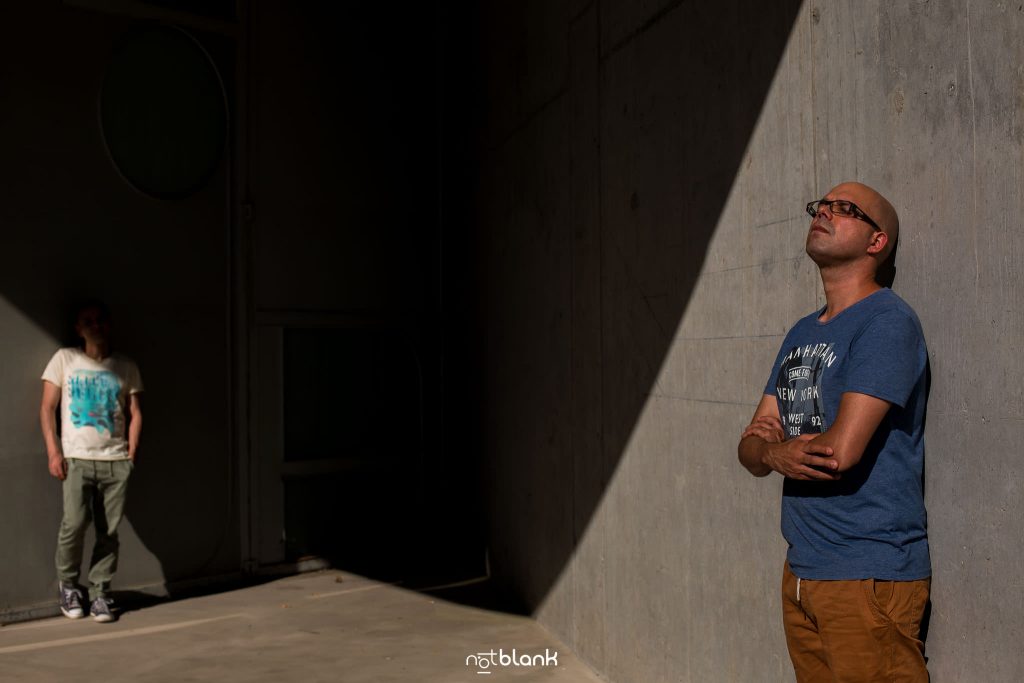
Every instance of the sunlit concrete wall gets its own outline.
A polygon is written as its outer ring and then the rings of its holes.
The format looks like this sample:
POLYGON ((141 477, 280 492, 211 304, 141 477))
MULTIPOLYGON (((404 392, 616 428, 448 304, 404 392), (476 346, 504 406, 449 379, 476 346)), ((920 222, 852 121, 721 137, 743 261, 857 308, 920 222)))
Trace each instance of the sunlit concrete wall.
POLYGON ((844 179, 862 179, 892 198, 903 220, 894 289, 917 309, 929 343, 933 376, 927 439, 926 492, 935 579, 927 655, 935 682, 1019 680, 1023 674, 1019 534, 1024 368, 1015 350, 1022 334, 1021 289, 1024 134, 1024 14, 1017 3, 817 1, 758 11, 758 3, 721 3, 720 11, 674 1, 508 2, 483 17, 485 109, 479 204, 483 418, 494 577, 611 681, 783 681, 793 679, 780 625, 779 584, 785 549, 778 527, 781 479, 754 479, 736 463, 735 446, 763 388, 774 355, 788 326, 823 302, 816 271, 801 250, 807 224, 802 205, 844 179))

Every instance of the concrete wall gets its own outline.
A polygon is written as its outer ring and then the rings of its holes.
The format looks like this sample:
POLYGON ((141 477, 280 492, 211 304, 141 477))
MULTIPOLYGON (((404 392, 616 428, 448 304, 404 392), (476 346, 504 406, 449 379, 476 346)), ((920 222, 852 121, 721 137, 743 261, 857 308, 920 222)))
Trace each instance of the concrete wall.
POLYGON ((1024 90, 1024 15, 1017 3, 921 2, 690 3, 583 0, 492 4, 481 20, 483 123, 478 214, 482 415, 492 564, 497 580, 609 680, 780 681, 793 679, 779 620, 778 588, 785 547, 778 529, 781 479, 754 480, 735 461, 735 444, 757 401, 776 350, 788 326, 822 302, 816 270, 801 252, 807 221, 802 205, 844 179, 858 179, 876 186, 896 204, 904 225, 894 288, 918 310, 928 338, 933 374, 925 480, 935 576, 927 655, 935 682, 1017 680, 1024 672, 1017 645, 1024 627, 1018 545, 1024 369, 1013 347, 1021 337, 1020 287, 1024 90))
MULTIPOLYGON (((237 503, 229 434, 228 257, 228 177, 226 160, 200 192, 177 202, 158 200, 139 193, 121 177, 105 150, 98 115, 100 86, 118 40, 133 24, 132 20, 54 3, 23 3, 5 9, 5 25, 11 29, 3 42, 0 69, 6 95, 0 118, 5 162, 0 167, 3 186, 4 265, 0 272, 0 321, 4 361, 0 366, 4 410, 0 416, 0 497, 4 502, 0 533, 6 560, 0 564, 0 609, 15 611, 55 600, 53 556, 61 508, 61 485, 49 475, 38 423, 41 370, 54 351, 69 340, 71 305, 87 296, 106 299, 114 314, 115 344, 138 361, 145 385, 145 429, 121 533, 123 560, 116 588, 161 587, 166 581, 238 570, 239 562, 237 503)), ((210 54, 224 54, 219 36, 203 36, 210 54)), ((219 63, 230 88, 231 66, 219 63)))

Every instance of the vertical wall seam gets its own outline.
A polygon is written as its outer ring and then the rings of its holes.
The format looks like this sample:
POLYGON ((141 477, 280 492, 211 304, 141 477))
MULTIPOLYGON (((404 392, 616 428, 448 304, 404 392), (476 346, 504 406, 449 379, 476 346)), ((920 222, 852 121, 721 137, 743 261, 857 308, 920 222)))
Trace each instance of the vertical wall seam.
POLYGON ((812 186, 815 193, 818 191, 819 179, 817 164, 817 114, 815 110, 816 98, 816 88, 814 46, 815 34, 813 20, 813 6, 810 11, 805 11, 805 19, 808 29, 807 57, 810 67, 810 100, 811 134, 812 168, 812 186))
POLYGON ((574 126, 575 109, 574 101, 579 95, 574 78, 574 49, 572 37, 572 27, 578 17, 570 19, 566 24, 565 41, 567 56, 567 69, 565 89, 568 93, 568 115, 564 122, 567 128, 563 140, 567 147, 570 208, 570 217, 567 223, 570 266, 569 271, 569 431, 569 455, 571 476, 570 497, 570 511, 571 553, 568 564, 571 585, 569 629, 573 648, 579 650, 579 639, 577 611, 577 599, 578 579, 576 575, 576 557, 579 550, 579 536, 577 532, 577 496, 578 482, 576 430, 579 426, 577 422, 576 362, 578 352, 576 334, 576 246, 575 234, 579 213, 577 188, 579 181, 575 174, 576 165, 571 131, 574 126))
MULTIPOLYGON (((594 66, 596 70, 596 137, 594 141, 597 154, 597 179, 595 191, 597 232, 598 278, 598 410, 600 415, 598 441, 599 456, 602 468, 607 456, 605 440, 605 364, 605 305, 604 301, 605 271, 603 197, 604 180, 602 143, 603 127, 603 62, 601 54, 602 26, 602 0, 595 1, 595 48, 596 60, 594 66)), ((608 580, 606 554, 607 546, 606 525, 598 521, 601 530, 600 547, 600 566, 602 594, 601 650, 605 659, 601 663, 603 671, 607 673, 610 669, 607 652, 608 632, 608 580)), ((602 487, 606 489, 609 482, 602 482, 602 487)))
POLYGON ((979 298, 980 265, 978 247, 978 226, 977 216, 978 194, 977 161, 976 112, 976 104, 973 77, 973 64, 970 17, 971 1, 967 0, 966 5, 966 30, 968 79, 971 109, 972 155, 972 202, 971 225, 975 266, 975 300, 979 298))

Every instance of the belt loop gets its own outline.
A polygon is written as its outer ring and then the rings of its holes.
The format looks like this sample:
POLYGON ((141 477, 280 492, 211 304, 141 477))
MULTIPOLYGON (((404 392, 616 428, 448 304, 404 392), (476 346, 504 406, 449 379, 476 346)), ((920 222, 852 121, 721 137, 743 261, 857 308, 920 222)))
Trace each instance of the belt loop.
POLYGON ((801 577, 797 577, 797 581, 796 598, 798 603, 800 603, 800 601, 801 577))

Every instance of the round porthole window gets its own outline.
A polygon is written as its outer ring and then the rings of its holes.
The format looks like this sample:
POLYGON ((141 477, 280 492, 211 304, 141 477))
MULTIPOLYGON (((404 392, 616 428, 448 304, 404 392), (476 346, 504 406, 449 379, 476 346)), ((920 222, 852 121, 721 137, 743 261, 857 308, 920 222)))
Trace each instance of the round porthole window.
POLYGON ((103 83, 100 98, 100 117, 104 140, 113 163, 128 182, 143 193, 162 199, 179 199, 190 195, 202 187, 216 171, 224 151, 227 133, 227 107, 223 85, 215 66, 202 46, 185 31, 170 27, 149 27, 129 33, 116 49, 103 83))

